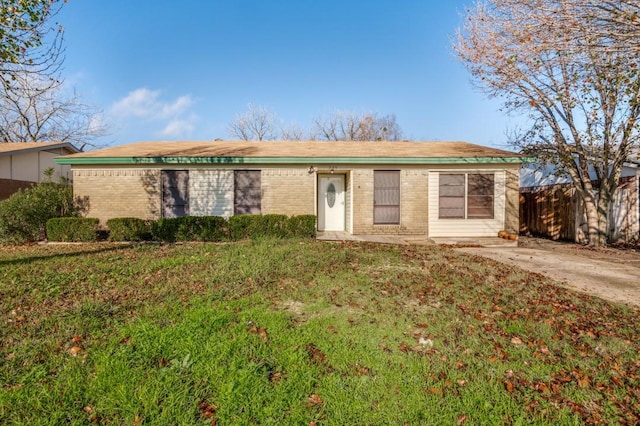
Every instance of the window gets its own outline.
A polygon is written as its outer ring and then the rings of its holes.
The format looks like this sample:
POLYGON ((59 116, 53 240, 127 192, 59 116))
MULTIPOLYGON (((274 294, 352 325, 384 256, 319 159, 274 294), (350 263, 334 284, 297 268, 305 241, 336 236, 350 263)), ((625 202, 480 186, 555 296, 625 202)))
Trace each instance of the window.
POLYGON ((400 171, 374 171, 374 224, 400 224, 400 171))
POLYGON ((189 215, 189 199, 188 188, 189 176, 188 171, 182 170, 165 170, 161 172, 162 178, 162 217, 169 218, 184 216, 189 215))
POLYGON ((234 172, 234 214, 261 214, 261 170, 239 170, 234 172))
POLYGON ((439 218, 454 219, 494 219, 494 174, 467 173, 453 174, 448 174, 441 173, 439 176, 439 218))

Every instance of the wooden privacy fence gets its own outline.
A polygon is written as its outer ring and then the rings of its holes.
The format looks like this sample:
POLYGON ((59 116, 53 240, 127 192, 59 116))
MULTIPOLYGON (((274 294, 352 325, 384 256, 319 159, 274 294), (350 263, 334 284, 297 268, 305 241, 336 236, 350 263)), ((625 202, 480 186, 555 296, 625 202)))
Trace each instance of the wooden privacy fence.
MULTIPOLYGON (((530 188, 521 188, 520 195, 520 234, 539 236, 556 240, 566 240, 585 243, 588 236, 587 224, 583 206, 574 188, 569 184, 530 188)), ((640 203, 637 180, 634 176, 621 179, 617 195, 611 204, 609 227, 615 240, 629 241, 636 240, 640 237, 640 203)))
POLYGON ((35 185, 35 183, 33 182, 15 180, 7 179, 0 179, 0 201, 8 198, 20 189, 25 189, 35 185))
POLYGON ((520 193, 520 233, 550 238, 554 240, 562 239, 574 241, 576 234, 576 215, 577 197, 575 189, 561 185, 556 185, 549 187, 520 193))

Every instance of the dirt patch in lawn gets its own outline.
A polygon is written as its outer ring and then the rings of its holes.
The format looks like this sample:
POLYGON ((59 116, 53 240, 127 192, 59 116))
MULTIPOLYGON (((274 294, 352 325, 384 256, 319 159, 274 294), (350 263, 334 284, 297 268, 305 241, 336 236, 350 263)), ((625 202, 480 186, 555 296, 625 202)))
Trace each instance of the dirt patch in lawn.
POLYGON ((608 247, 596 249, 574 244, 534 238, 520 237, 518 247, 492 248, 485 247, 461 248, 456 250, 489 258, 505 263, 515 265, 529 271, 543 274, 570 288, 592 294, 613 301, 640 306, 640 251, 632 248, 622 249, 608 247))

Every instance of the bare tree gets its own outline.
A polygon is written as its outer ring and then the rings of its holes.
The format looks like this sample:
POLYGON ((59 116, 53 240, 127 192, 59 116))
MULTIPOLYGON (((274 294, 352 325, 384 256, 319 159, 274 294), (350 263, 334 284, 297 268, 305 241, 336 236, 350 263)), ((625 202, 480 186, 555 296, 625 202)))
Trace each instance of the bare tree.
POLYGON ((273 112, 262 106, 249 103, 246 113, 237 115, 235 119, 228 127, 229 132, 235 137, 247 141, 254 140, 259 141, 276 139, 278 137, 277 128, 277 117, 273 112))
POLYGON ((91 145, 95 139, 106 134, 106 130, 99 113, 92 107, 82 102, 81 98, 75 93, 67 93, 61 81, 48 76, 40 76, 26 72, 14 74, 11 86, 0 86, 0 142, 29 142, 52 141, 70 142, 82 150, 87 145, 91 145))
POLYGON ((507 0, 483 0, 468 10, 454 47, 476 82, 489 96, 503 98, 506 111, 528 114, 533 127, 513 142, 527 153, 534 154, 555 163, 571 176, 574 185, 585 207, 590 245, 599 246, 607 243, 610 204, 616 193, 623 164, 640 141, 639 130, 640 108, 639 51, 632 40, 622 34, 629 28, 638 28, 637 1, 507 0))
POLYGON ((307 134, 307 132, 296 123, 291 123, 287 125, 283 124, 280 127, 280 132, 279 139, 289 141, 300 141, 310 139, 307 134))
POLYGON ((62 49, 62 28, 59 24, 50 22, 66 1, 56 0, 3 0, 0 5, 0 79, 4 86, 11 85, 14 77, 18 73, 27 72, 40 75, 46 74, 51 75, 57 73, 61 64, 62 49))
POLYGON ((313 127, 310 133, 295 123, 285 125, 271 110, 259 105, 249 104, 247 112, 238 115, 228 128, 230 133, 235 137, 241 140, 273 140, 277 139, 294 141, 305 140, 346 141, 394 141, 401 140, 403 135, 394 115, 379 116, 374 113, 359 114, 347 111, 339 111, 323 116, 316 117, 313 122, 313 127))
POLYGON ((370 113, 360 114, 348 111, 337 111, 328 115, 314 118, 313 139, 333 141, 394 141, 401 140, 403 136, 400 127, 397 123, 395 115, 388 115, 380 117, 374 113, 370 113))

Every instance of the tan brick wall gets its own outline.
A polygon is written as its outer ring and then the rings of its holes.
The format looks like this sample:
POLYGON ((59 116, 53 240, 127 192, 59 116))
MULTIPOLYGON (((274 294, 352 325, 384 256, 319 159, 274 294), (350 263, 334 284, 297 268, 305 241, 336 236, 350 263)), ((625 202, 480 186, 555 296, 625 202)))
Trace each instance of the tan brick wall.
POLYGON ((276 213, 290 215, 315 214, 315 183, 316 175, 308 173, 307 169, 283 168, 276 169, 262 169, 261 179, 262 193, 262 213, 267 214, 276 213))
MULTIPOLYGON (((73 173, 74 192, 76 196, 88 198, 89 206, 86 216, 99 218, 102 223, 113 217, 136 217, 154 219, 160 218, 161 202, 160 168, 142 169, 110 168, 100 169, 80 168, 76 166, 73 173)), ((374 169, 361 166, 347 171, 347 229, 354 234, 428 234, 428 219, 429 169, 425 167, 410 167, 400 170, 401 221, 399 225, 374 225, 373 220, 373 197, 374 169)), ((309 174, 307 168, 262 168, 261 178, 262 194, 262 214, 276 213, 291 215, 316 214, 316 173, 309 174)), ((505 229, 515 231, 519 228, 519 170, 517 166, 507 166, 506 171, 506 206, 505 229)), ((201 170, 204 174, 204 168, 194 167, 192 171, 201 170)))
POLYGON ((345 172, 345 179, 345 230, 350 233, 352 233, 352 194, 352 190, 351 192, 352 184, 352 176, 351 172, 345 172))
POLYGON ((400 225, 374 225, 373 208, 374 186, 374 169, 357 169, 352 171, 353 203, 353 234, 426 234, 428 229, 428 217, 427 213, 428 195, 428 173, 426 169, 413 168, 400 170, 400 225))
POLYGON ((156 219, 160 217, 161 192, 160 169, 145 170, 137 169, 74 169, 73 174, 73 187, 75 196, 84 199, 88 202, 88 209, 84 216, 98 218, 104 225, 108 219, 118 217, 136 217, 146 219, 156 219))
POLYGON ((519 166, 515 168, 505 170, 505 230, 511 233, 517 233, 520 227, 519 220, 519 189, 520 185, 519 166))

